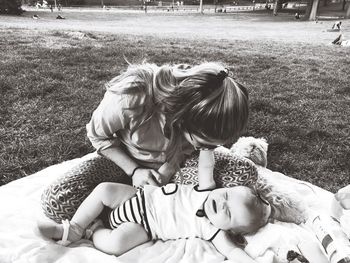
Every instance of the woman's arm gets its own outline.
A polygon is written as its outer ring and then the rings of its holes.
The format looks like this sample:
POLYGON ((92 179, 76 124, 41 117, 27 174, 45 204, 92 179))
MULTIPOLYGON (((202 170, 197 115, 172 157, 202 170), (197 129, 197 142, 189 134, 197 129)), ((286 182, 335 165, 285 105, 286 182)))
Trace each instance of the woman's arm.
POLYGON ((87 135, 92 144, 96 149, 98 153, 111 160, 123 170, 124 170, 127 175, 132 176, 134 186, 140 186, 147 184, 158 185, 160 176, 158 172, 152 169, 142 168, 144 169, 137 169, 134 174, 132 174, 135 168, 139 166, 122 148, 119 138, 115 136, 116 132, 123 129, 129 125, 131 117, 133 117, 125 113, 125 108, 130 107, 129 103, 132 98, 126 95, 115 94, 107 91, 103 99, 94 112, 90 121, 87 125, 87 135))
POLYGON ((221 230, 215 237, 212 241, 212 242, 218 251, 222 254, 228 259, 233 261, 236 263, 258 263, 253 259, 242 249, 234 244, 232 240, 230 238, 227 232, 221 230))
POLYGON ((201 150, 199 155, 198 174, 199 190, 212 189, 214 189, 216 185, 214 179, 213 171, 214 171, 215 162, 214 155, 214 151, 212 150, 201 150))
POLYGON ((136 168, 140 166, 124 152, 124 150, 119 147, 110 147, 100 151, 100 154, 104 156, 112 161, 116 164, 123 170, 124 170, 127 175, 132 176, 133 185, 137 187, 147 184, 154 185, 156 186, 160 184, 161 180, 161 174, 155 170, 147 168, 140 168, 135 171, 135 167, 136 168))

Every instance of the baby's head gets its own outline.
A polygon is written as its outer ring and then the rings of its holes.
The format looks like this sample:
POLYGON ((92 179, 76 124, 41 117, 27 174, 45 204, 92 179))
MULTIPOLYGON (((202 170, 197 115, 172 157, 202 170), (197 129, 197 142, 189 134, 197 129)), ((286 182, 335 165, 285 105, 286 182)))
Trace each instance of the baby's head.
POLYGON ((228 230, 236 234, 245 234, 255 232, 267 223, 271 213, 271 207, 268 202, 263 199, 247 186, 237 186, 230 188, 222 188, 213 190, 209 195, 204 205, 205 212, 210 222, 219 229, 228 230))

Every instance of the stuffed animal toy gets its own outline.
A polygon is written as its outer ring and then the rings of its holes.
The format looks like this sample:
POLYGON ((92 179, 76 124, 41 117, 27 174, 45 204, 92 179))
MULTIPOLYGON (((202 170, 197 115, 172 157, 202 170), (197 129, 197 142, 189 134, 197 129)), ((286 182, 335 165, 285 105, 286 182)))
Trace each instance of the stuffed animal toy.
POLYGON ((262 138, 246 137, 240 137, 235 144, 232 145, 231 150, 234 154, 239 156, 244 157, 252 161, 257 165, 264 167, 268 166, 267 165, 267 158, 268 144, 266 140, 267 139, 262 138))

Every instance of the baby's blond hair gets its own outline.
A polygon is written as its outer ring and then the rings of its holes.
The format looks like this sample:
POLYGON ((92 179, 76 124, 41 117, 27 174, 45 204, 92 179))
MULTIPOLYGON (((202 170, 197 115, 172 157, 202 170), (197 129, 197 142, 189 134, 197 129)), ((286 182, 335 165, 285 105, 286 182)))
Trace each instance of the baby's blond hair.
POLYGON ((269 202, 271 206, 272 211, 270 219, 275 219, 284 222, 289 222, 299 224, 305 222, 307 218, 306 208, 302 201, 296 192, 285 186, 271 182, 265 178, 259 177, 257 181, 255 186, 256 192, 269 202))

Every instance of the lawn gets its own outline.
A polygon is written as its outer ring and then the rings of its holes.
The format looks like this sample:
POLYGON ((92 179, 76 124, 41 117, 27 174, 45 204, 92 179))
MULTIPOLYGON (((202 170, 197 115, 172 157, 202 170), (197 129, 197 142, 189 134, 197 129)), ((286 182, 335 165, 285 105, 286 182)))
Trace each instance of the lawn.
MULTIPOLYGON (((0 185, 33 173, 53 164, 81 156, 93 150, 85 135, 85 125, 104 94, 104 84, 127 66, 124 57, 134 63, 145 61, 156 63, 197 63, 214 60, 226 63, 237 79, 249 89, 251 109, 249 126, 246 135, 265 138, 269 141, 268 168, 299 179, 305 180, 332 191, 349 183, 350 161, 350 87, 348 78, 350 74, 350 49, 329 45, 326 39, 334 36, 321 31, 321 26, 307 22, 281 21, 277 24, 270 19, 258 21, 256 17, 247 20, 235 18, 235 23, 243 25, 236 35, 229 31, 220 38, 215 30, 230 17, 210 15, 208 25, 192 35, 172 33, 161 34, 160 30, 167 28, 164 24, 155 32, 128 32, 131 27, 118 27, 118 31, 97 29, 101 19, 91 28, 85 26, 84 30, 75 27, 79 22, 79 15, 75 14, 71 29, 47 25, 39 28, 21 22, 30 20, 31 13, 17 19, 13 17, 0 17, 0 122, 0 185), (282 31, 280 23, 305 35, 312 34, 319 30, 319 41, 300 40, 287 36, 283 28, 282 39, 278 37, 278 30, 282 31), (259 38, 252 30, 259 24, 266 34, 259 38), (273 22, 276 27, 268 29, 273 22), (251 37, 243 38, 244 34, 251 37)), ((191 27, 198 16, 178 15, 164 18, 158 14, 149 14, 143 21, 139 15, 137 23, 162 21, 180 21, 185 28, 187 22, 191 27)), ((119 14, 118 19, 125 23, 127 14, 119 14)), ((112 18, 104 23, 111 25, 112 18)), ((70 21, 66 20, 64 25, 69 25, 70 21)), ((81 20, 86 22, 86 14, 81 20)), ((169 26, 177 27, 171 22, 169 26)))

